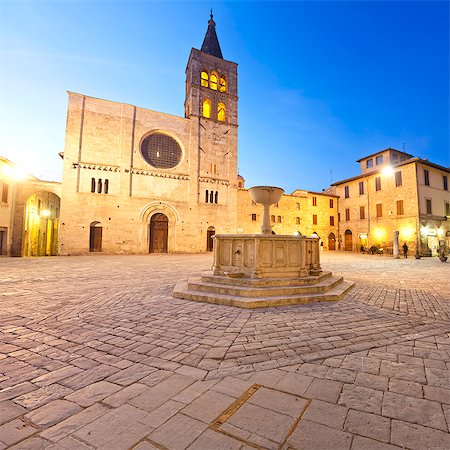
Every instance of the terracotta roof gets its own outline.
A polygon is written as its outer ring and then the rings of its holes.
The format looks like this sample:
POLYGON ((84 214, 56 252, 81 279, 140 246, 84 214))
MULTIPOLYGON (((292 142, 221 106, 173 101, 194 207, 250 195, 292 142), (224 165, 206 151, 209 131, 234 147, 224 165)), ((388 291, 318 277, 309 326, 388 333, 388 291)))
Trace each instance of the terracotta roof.
POLYGON ((415 157, 414 156, 405 152, 389 147, 387 148, 371 154, 367 156, 361 158, 355 161, 358 162, 359 162, 363 160, 374 156, 386 151, 392 150, 398 153, 400 153, 407 156, 411 158, 415 157))

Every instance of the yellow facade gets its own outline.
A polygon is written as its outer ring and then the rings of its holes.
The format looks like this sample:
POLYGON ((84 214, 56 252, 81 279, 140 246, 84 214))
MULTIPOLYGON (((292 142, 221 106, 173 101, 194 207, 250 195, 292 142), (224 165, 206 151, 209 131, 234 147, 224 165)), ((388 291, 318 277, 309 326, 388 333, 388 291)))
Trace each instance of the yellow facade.
POLYGON ((398 230, 400 246, 406 243, 410 253, 419 253, 425 255, 437 255, 440 240, 448 247, 450 246, 449 210, 450 198, 448 187, 449 169, 392 149, 387 149, 360 160, 362 175, 335 183, 327 192, 334 193, 339 196, 339 247, 343 250, 358 251, 372 247, 382 248, 384 253, 392 254, 394 234, 398 230), (383 157, 380 164, 375 163, 377 156, 383 157), (373 162, 372 167, 367 167, 367 162, 370 158, 373 162), (426 185, 424 171, 428 172, 426 185), (445 178, 447 178, 447 189, 445 189, 445 178))

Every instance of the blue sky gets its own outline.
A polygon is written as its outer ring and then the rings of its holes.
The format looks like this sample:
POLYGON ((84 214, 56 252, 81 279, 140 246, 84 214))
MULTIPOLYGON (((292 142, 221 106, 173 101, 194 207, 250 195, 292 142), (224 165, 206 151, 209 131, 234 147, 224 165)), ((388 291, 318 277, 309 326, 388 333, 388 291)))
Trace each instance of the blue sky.
POLYGON ((360 171, 356 159, 388 147, 398 148, 445 166, 450 166, 449 135, 449 4, 445 1, 328 1, 266 2, 248 1, 182 1, 8 1, 0 0, 0 154, 25 167, 38 177, 60 180, 62 163, 56 153, 63 151, 68 90, 183 116, 185 68, 191 47, 200 48, 212 6, 224 58, 239 63, 239 168, 248 186, 260 184, 278 185, 290 193, 296 188, 320 191, 334 181, 357 175, 360 171))

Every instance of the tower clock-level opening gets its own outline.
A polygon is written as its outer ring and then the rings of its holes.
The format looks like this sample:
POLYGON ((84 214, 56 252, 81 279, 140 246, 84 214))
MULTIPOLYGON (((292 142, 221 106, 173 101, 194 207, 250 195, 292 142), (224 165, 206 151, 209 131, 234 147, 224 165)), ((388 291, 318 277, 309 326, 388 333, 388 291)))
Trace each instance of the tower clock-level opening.
POLYGON ((151 218, 149 228, 150 226, 149 247, 149 253, 167 253, 168 249, 168 220, 167 216, 161 213, 155 213, 151 218))

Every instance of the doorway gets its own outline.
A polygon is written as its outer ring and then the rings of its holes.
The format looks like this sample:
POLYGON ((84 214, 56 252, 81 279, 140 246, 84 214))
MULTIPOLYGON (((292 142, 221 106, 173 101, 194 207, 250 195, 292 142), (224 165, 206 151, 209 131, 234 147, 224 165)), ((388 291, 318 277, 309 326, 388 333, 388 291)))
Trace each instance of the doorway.
POLYGON ((168 245, 168 220, 167 216, 161 213, 157 213, 152 216, 150 222, 150 226, 149 253, 167 253, 168 245))
POLYGON ((328 250, 336 250, 336 239, 334 233, 330 233, 328 237, 328 250))
POLYGON ((99 222, 92 222, 90 226, 90 230, 89 249, 90 252, 101 252, 102 250, 102 227, 99 222))
POLYGON ((213 251, 213 237, 215 233, 215 229, 213 226, 209 226, 207 232, 207 251, 209 252, 213 251))
POLYGON ((0 228, 0 255, 6 254, 6 244, 7 232, 5 228, 0 228))
POLYGON ((352 239, 352 231, 347 229, 345 232, 345 241, 344 250, 347 251, 351 251, 353 250, 352 239))

